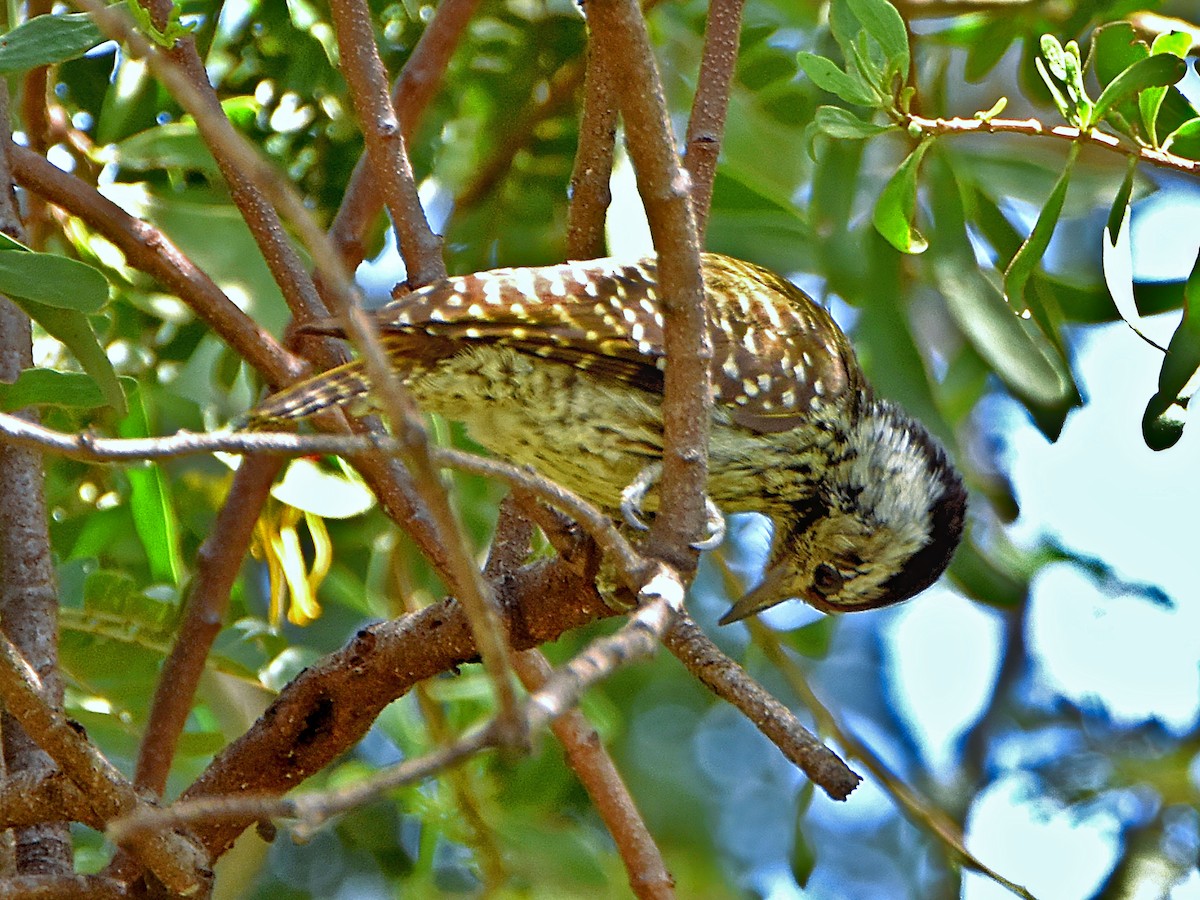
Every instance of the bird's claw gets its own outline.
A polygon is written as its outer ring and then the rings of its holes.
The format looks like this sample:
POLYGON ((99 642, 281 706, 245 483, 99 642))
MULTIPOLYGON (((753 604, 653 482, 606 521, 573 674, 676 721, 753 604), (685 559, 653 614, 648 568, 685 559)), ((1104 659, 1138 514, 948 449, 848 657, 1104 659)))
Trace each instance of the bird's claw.
POLYGON ((711 498, 706 496, 705 501, 706 516, 705 529, 705 537, 692 543, 691 547, 699 551, 713 550, 723 542, 726 531, 726 524, 722 514, 711 498))
MULTIPOLYGON (((639 531, 647 531, 648 527, 641 517, 642 504, 649 490, 661 476, 662 464, 657 462, 646 465, 622 492, 620 507, 623 520, 632 528, 639 531)), ((689 545, 694 549, 702 551, 714 549, 722 543, 725 535, 725 522, 723 516, 711 498, 705 496, 706 519, 705 524, 705 536, 689 545)))
POLYGON ((623 490, 621 496, 620 510, 625 523, 637 531, 646 531, 650 528, 642 519, 640 515, 643 502, 648 491, 662 474, 662 463, 655 462, 648 465, 642 469, 634 479, 623 490))

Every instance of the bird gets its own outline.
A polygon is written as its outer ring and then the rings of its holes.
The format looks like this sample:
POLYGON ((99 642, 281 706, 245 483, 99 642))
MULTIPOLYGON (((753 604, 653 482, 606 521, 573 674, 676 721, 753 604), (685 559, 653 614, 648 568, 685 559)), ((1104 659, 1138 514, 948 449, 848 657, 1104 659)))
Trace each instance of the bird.
MULTIPOLYGON (((848 339, 826 310, 786 279, 761 266, 716 253, 703 253, 700 260, 710 326, 712 413, 707 493, 723 512, 758 512, 771 518, 775 528, 763 578, 719 620, 726 625, 797 598, 828 614, 871 609, 902 602, 923 591, 943 573, 963 535, 967 489, 944 448, 919 421, 873 391, 848 339)), ((371 313, 392 366, 423 409, 464 424, 472 439, 497 456, 531 467, 608 511, 617 509, 623 491, 662 461, 663 445, 664 322, 656 256, 634 260, 600 259, 537 267, 504 268, 445 278, 398 297, 371 313)), ((271 395, 248 414, 247 426, 260 430, 369 398, 372 385, 361 361, 351 361, 271 395)), ((344 338, 340 323, 329 318, 304 325, 302 332, 344 338)))

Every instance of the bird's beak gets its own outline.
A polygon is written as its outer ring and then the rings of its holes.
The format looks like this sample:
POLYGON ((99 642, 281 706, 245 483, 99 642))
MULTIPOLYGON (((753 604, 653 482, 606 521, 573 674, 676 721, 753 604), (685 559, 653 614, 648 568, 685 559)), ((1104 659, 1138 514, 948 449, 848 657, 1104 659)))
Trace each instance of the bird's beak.
POLYGON ((737 601, 734 605, 719 621, 718 625, 725 625, 736 622, 776 605, 790 597, 787 584, 788 574, 787 567, 777 564, 767 568, 762 582, 737 601))

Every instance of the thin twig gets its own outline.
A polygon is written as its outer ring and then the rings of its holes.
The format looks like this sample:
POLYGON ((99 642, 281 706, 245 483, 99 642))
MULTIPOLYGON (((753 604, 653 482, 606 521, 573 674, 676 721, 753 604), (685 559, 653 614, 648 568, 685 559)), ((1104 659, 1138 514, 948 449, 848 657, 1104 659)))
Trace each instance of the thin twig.
POLYGON ((721 652, 689 617, 681 617, 664 639, 665 645, 701 683, 742 712, 770 740, 817 785, 835 800, 845 800, 861 780, 840 758, 802 725, 791 711, 762 687, 734 661, 721 652))
POLYGON ((737 60, 744 0, 713 0, 709 5, 699 77, 685 140, 685 153, 683 162, 691 177, 691 194, 697 229, 702 245, 711 206, 713 186, 724 132, 731 83, 737 60))
POLYGON ((946 119, 907 115, 901 122, 923 135, 958 135, 978 133, 1009 133, 1051 138, 1072 142, 1080 141, 1127 157, 1132 156, 1150 164, 1194 175, 1200 173, 1200 161, 1185 158, 1160 149, 1137 144, 1097 130, 1082 131, 1074 126, 1047 126, 1035 118, 1021 120, 994 118, 969 119, 957 118, 946 119))
MULTIPOLYGON (((323 434, 301 435, 289 432, 226 432, 197 434, 183 431, 168 437, 118 439, 93 437, 90 433, 66 434, 32 423, 10 414, 0 413, 0 443, 36 448, 81 461, 106 462, 163 459, 221 451, 240 454, 270 454, 289 456, 330 453, 358 459, 381 455, 400 456, 406 449, 396 437, 380 434, 346 435, 323 434)), ((501 480, 541 497, 579 522, 632 578, 631 585, 640 585, 648 578, 649 562, 635 552, 605 514, 579 496, 532 471, 495 459, 481 457, 451 448, 436 447, 431 449, 433 462, 501 480)))

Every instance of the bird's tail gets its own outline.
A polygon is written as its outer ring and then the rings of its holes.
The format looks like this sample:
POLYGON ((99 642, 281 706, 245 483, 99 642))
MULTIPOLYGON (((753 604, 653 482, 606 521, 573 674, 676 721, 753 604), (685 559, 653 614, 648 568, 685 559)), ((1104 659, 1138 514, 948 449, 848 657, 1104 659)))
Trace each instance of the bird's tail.
POLYGON ((344 406, 370 393, 371 383, 362 362, 355 360, 300 382, 266 398, 263 402, 247 413, 243 420, 233 424, 238 428, 262 429, 271 425, 306 418, 334 406, 344 406))

